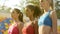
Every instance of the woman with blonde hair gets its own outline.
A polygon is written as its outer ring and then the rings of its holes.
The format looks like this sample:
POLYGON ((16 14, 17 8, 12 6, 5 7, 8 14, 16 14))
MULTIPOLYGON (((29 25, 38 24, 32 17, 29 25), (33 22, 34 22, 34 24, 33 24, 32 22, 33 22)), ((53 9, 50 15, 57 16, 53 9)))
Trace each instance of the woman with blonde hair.
POLYGON ((51 30, 52 32, 52 34, 57 34, 57 18, 55 10, 53 10, 53 4, 52 1, 54 0, 40 0, 40 5, 43 10, 44 8, 44 13, 42 14, 38 20, 38 24, 39 28, 38 31, 39 29, 39 34, 51 34, 51 30), (52 10, 50 9, 51 7, 52 9, 52 10))

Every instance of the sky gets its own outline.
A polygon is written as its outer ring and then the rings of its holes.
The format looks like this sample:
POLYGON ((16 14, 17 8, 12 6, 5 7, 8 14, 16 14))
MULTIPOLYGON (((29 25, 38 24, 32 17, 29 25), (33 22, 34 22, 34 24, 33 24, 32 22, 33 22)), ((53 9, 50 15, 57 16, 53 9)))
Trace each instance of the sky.
POLYGON ((15 5, 19 5, 22 6, 24 5, 22 4, 27 0, 0 0, 0 6, 3 6, 4 3, 4 6, 10 7, 14 8, 12 7, 18 7, 15 5), (24 1, 24 2, 23 2, 23 1, 24 1))

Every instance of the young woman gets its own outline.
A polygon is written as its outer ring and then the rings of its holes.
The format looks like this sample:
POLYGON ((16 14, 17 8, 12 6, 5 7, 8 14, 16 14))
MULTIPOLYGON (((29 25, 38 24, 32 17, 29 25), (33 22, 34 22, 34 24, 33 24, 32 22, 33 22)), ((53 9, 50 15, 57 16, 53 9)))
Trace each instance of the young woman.
POLYGON ((39 30, 38 28, 39 32, 39 34, 51 34, 51 30, 52 30, 52 34, 57 34, 57 19, 56 12, 52 9, 53 10, 49 9, 53 7, 53 3, 51 2, 54 0, 40 0, 40 4, 42 8, 43 10, 44 8, 44 12, 40 17, 38 21, 39 30))
POLYGON ((26 11, 26 16, 29 17, 30 21, 30 22, 24 24, 24 26, 22 30, 23 34, 38 34, 38 27, 37 20, 39 16, 40 14, 40 8, 37 6, 31 5, 27 5, 25 9, 26 11), (36 17, 37 19, 35 19, 36 17))
POLYGON ((12 11, 11 15, 14 21, 14 23, 9 27, 8 34, 22 34, 22 30, 23 24, 23 16, 22 12, 19 11, 21 10, 14 8, 12 11))

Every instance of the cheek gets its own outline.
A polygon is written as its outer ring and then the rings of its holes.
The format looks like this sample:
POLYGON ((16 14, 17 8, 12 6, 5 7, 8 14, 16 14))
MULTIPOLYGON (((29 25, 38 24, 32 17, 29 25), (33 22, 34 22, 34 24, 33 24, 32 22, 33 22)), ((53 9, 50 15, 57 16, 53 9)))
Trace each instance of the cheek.
POLYGON ((33 13, 29 13, 29 17, 32 17, 33 15, 33 13))
POLYGON ((26 12, 26 16, 29 16, 29 14, 30 13, 26 12))
POLYGON ((46 6, 47 8, 47 3, 41 3, 41 7, 44 9, 46 6))
POLYGON ((13 15, 10 16, 14 19, 16 17, 13 15))
POLYGON ((32 13, 28 12, 27 11, 26 16, 30 17, 32 15, 30 14, 32 13))
POLYGON ((17 18, 17 15, 15 14, 10 15, 13 17, 11 18, 17 18))
POLYGON ((44 7, 44 3, 41 3, 41 7, 44 7))

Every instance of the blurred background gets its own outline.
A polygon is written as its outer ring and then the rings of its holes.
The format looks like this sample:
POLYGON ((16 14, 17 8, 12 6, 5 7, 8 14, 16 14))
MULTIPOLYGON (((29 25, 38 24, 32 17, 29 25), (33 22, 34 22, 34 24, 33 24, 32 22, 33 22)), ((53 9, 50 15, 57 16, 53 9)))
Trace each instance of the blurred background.
MULTIPOLYGON (((0 0, 0 22, 4 23, 2 21, 4 21, 5 26, 4 27, 5 27, 5 31, 4 31, 4 34, 7 34, 7 31, 9 27, 9 24, 12 24, 13 22, 10 15, 11 14, 10 10, 11 10, 11 7, 13 9, 13 8, 17 8, 20 9, 23 12, 23 14, 25 14, 25 12, 24 12, 24 8, 26 4, 34 4, 39 6, 40 4, 39 4, 39 0, 0 0)), ((58 19, 57 19, 57 31, 60 34, 60 0, 53 0, 53 5, 54 5, 53 7, 54 7, 54 10, 56 10, 58 19)), ((0 29, 1 29, 1 26, 0 26, 0 29)), ((24 17, 25 18, 25 17, 24 17)), ((1 25, 1 24, 0 24, 1 25)))

